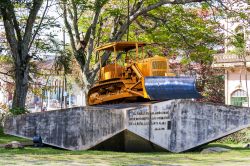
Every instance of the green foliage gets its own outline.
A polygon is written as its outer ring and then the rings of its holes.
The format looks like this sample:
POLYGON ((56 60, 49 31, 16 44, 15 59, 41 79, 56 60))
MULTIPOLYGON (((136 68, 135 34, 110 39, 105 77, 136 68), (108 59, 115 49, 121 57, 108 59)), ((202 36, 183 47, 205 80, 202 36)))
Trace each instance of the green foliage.
POLYGON ((201 2, 201 8, 205 10, 209 9, 210 8, 210 4, 206 2, 201 2))
POLYGON ((3 129, 0 125, 0 135, 2 136, 4 134, 3 129))
POLYGON ((235 54, 239 56, 243 56, 243 55, 245 51, 246 42, 244 38, 244 33, 240 31, 242 31, 242 29, 236 28, 236 33, 238 34, 233 35, 230 39, 228 44, 235 47, 234 48, 233 50, 230 50, 230 53, 235 54))
POLYGON ((71 64, 72 60, 71 52, 69 50, 65 50, 64 52, 63 50, 59 56, 57 56, 55 64, 55 67, 57 72, 62 71, 64 71, 64 74, 67 74, 71 73, 72 69, 72 68, 71 64))
MULTIPOLYGON (((193 6, 195 5, 175 5, 163 6, 144 14, 138 18, 130 25, 129 38, 130 41, 141 41, 149 43, 160 43, 155 47, 149 48, 155 54, 162 55, 162 50, 167 50, 168 56, 177 55, 181 55, 190 61, 202 62, 210 64, 212 60, 212 56, 215 52, 214 48, 223 43, 223 35, 220 34, 218 29, 219 23, 212 18, 201 15, 209 12, 210 6, 206 3, 201 3, 201 5, 193 6)), ((100 18, 103 25, 98 24, 96 28, 101 28, 101 35, 100 42, 98 39, 98 44, 108 42, 114 21, 119 18, 116 24, 118 28, 124 23, 127 18, 127 2, 118 2, 114 0, 110 0, 105 6, 100 18)), ((82 32, 86 32, 92 19, 87 15, 83 15, 79 20, 79 26, 82 32)), ((145 5, 157 2, 153 0, 143 2, 145 5)), ((95 58, 93 55, 91 62, 92 64, 96 62, 95 58)), ((125 34, 121 40, 126 40, 127 36, 125 34)), ((134 1, 130 1, 131 6, 134 1)))
POLYGON ((11 63, 13 62, 13 61, 11 56, 5 55, 0 55, 0 63, 8 63, 6 64, 11 63))
POLYGON ((84 33, 86 33, 88 28, 90 25, 91 18, 89 16, 85 15, 83 15, 83 16, 79 18, 78 25, 80 30, 84 33))
POLYGON ((7 113, 0 113, 0 136, 2 131, 1 130, 4 124, 5 118, 7 115, 7 113))
POLYGON ((29 111, 24 108, 20 108, 19 107, 15 108, 12 108, 8 111, 12 114, 15 115, 19 115, 29 113, 29 111))
POLYGON ((230 45, 231 43, 234 47, 235 46, 236 49, 240 48, 244 48, 245 47, 245 43, 244 34, 242 33, 238 33, 232 37, 231 40, 230 45))
POLYGON ((248 128, 243 130, 242 130, 234 133, 219 140, 216 142, 223 143, 232 144, 245 143, 249 143, 250 141, 250 128, 248 128))
POLYGON ((107 8, 109 9, 105 10, 105 15, 108 16, 117 16, 122 14, 122 9, 116 8, 107 8))
POLYGON ((215 75, 215 74, 211 72, 209 73, 205 72, 202 76, 201 80, 198 81, 199 90, 200 89, 202 90, 201 93, 203 97, 201 100, 201 101, 206 102, 220 103, 224 103, 225 98, 224 91, 224 77, 220 75, 215 75))
POLYGON ((212 59, 211 55, 215 53, 214 48, 222 43, 223 39, 223 35, 219 34, 217 30, 218 23, 211 19, 199 15, 200 10, 206 14, 206 5, 204 4, 202 9, 195 7, 185 7, 181 5, 164 6, 156 10, 151 11, 138 19, 138 21, 131 26, 131 32, 132 40, 139 40, 149 42, 153 42, 162 43, 162 47, 165 47, 168 51, 169 56, 174 55, 181 55, 193 61, 199 62, 202 61, 207 63, 211 63, 212 59))

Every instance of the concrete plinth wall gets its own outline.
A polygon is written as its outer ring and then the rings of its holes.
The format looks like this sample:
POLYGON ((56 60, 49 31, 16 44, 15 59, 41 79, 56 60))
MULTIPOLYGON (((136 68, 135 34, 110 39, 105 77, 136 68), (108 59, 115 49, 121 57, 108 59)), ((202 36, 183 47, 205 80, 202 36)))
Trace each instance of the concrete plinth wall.
POLYGON ((4 132, 11 135, 19 136, 32 139, 36 135, 41 136, 44 143, 47 144, 67 149, 73 150, 88 149, 93 146, 115 135, 125 129, 124 120, 124 114, 118 111, 114 110, 106 110, 102 108, 80 107, 79 108, 75 108, 60 110, 46 112, 36 113, 12 117, 7 118, 4 127, 4 132))
POLYGON ((163 148, 173 152, 182 152, 225 136, 229 134, 247 127, 250 125, 250 108, 245 108, 205 103, 195 102, 188 100, 172 100, 153 104, 149 106, 136 109, 132 109, 127 112, 128 114, 126 128, 130 131, 138 135, 163 148))
POLYGON ((212 141, 234 132, 250 126, 250 109, 246 108, 195 102, 188 100, 172 100, 152 104, 124 105, 117 105, 101 107, 84 107, 30 114, 12 117, 8 117, 5 123, 4 129, 5 133, 28 138, 38 135, 42 137, 44 143, 71 150, 84 150, 96 147, 98 149, 102 148, 121 149, 125 151, 135 151, 140 150, 144 151, 153 150, 168 150, 174 152, 182 152, 212 141))

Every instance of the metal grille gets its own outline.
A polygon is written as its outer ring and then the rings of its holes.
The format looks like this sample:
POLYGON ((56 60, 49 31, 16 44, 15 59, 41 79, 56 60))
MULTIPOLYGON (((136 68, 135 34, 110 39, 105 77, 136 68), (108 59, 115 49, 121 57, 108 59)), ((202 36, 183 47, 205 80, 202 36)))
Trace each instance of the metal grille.
POLYGON ((247 97, 231 97, 231 105, 238 106, 242 106, 246 105, 246 107, 248 103, 246 102, 248 102, 247 97))
POLYGON ((167 62, 165 61, 153 61, 152 64, 152 76, 165 76, 165 74, 167 70, 167 62))
POLYGON ((167 69, 167 65, 166 61, 153 61, 152 64, 152 69, 162 69, 166 70, 167 69))
POLYGON ((163 71, 152 71, 152 75, 155 76, 165 76, 166 71, 165 70, 163 71))
POLYGON ((239 89, 235 91, 231 94, 231 105, 240 106, 245 106, 243 105, 247 106, 248 102, 247 96, 247 92, 243 90, 239 89))

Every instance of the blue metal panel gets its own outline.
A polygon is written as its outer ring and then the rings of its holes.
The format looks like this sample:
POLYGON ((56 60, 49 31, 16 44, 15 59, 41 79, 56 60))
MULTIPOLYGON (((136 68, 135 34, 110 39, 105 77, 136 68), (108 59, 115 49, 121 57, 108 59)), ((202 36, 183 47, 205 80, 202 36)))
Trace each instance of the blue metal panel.
POLYGON ((201 97, 201 95, 197 92, 195 84, 195 79, 190 77, 167 77, 154 76, 150 77, 146 77, 144 78, 146 91, 149 96, 151 100, 158 100, 177 99, 197 98, 201 97))

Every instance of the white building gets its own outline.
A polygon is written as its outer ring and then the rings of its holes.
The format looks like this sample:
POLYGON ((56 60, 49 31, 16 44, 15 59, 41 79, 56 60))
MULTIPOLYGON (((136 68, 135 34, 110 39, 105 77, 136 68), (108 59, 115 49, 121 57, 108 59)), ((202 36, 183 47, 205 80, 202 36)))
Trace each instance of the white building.
MULTIPOLYGON (((225 104, 230 105, 242 106, 249 107, 250 105, 249 101, 250 89, 250 32, 249 28, 250 26, 247 21, 241 18, 237 18, 227 18, 222 21, 222 25, 224 26, 225 42, 224 49, 224 53, 215 55, 214 60, 212 67, 216 69, 224 69, 225 87, 225 104), (245 42, 245 48, 238 48, 232 44, 233 39, 235 36, 242 37, 245 42)), ((239 2, 231 1, 227 1, 232 3, 230 4, 231 10, 239 12, 243 12, 247 15, 249 13, 248 8, 248 4, 244 3, 244 1, 237 1, 239 2)))
POLYGON ((217 54, 219 55, 215 55, 214 59, 213 68, 222 69, 224 69, 225 87, 225 104, 229 105, 244 106, 249 107, 249 103, 248 99, 250 94, 250 56, 246 56, 245 58, 239 57, 238 55, 232 54, 217 54))

